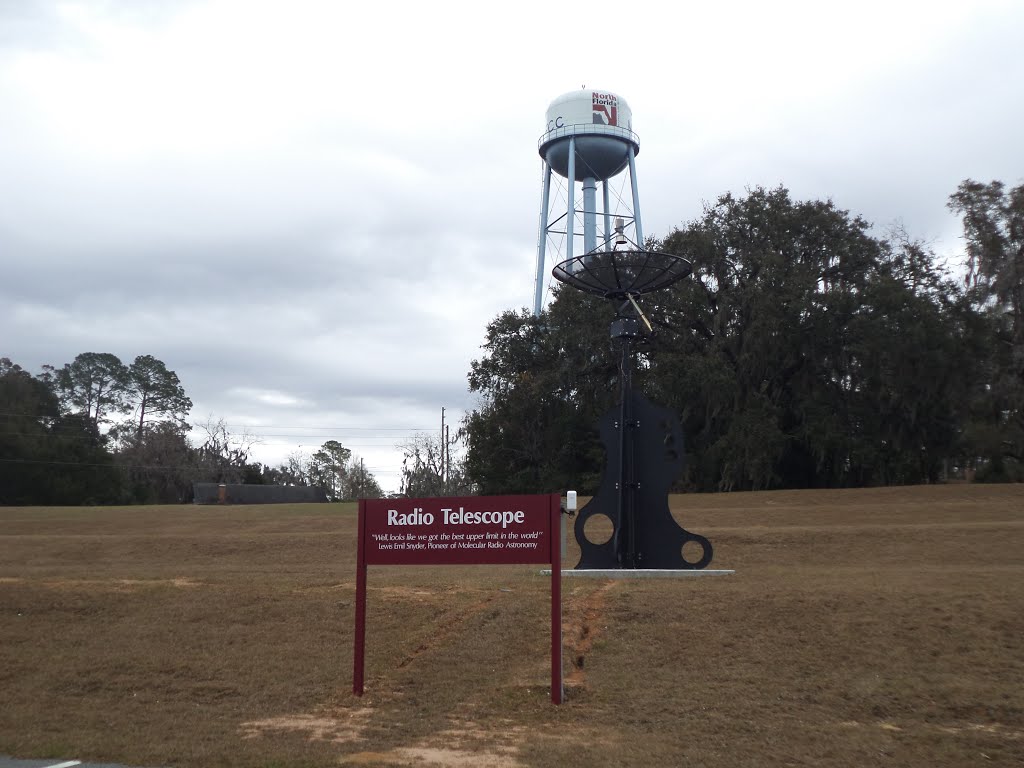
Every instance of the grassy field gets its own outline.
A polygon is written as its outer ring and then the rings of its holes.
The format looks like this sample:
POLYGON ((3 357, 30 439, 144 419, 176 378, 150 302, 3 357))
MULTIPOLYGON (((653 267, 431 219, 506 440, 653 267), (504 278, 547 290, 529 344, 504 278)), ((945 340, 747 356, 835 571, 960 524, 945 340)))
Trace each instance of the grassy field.
MULTIPOLYGON (((234 507, 0 508, 0 753, 26 757, 107 760, 142 766, 457 766, 493 768, 524 766, 949 766, 1024 765, 1024 486, 953 486, 678 496, 671 508, 688 529, 709 536, 716 548, 712 568, 736 568, 734 576, 679 580, 564 580, 564 637, 568 696, 561 708, 549 704, 549 581, 533 567, 371 568, 369 573, 367 691, 361 699, 351 695, 356 515, 352 505, 234 507)), ((570 543, 569 565, 579 556, 570 543)))

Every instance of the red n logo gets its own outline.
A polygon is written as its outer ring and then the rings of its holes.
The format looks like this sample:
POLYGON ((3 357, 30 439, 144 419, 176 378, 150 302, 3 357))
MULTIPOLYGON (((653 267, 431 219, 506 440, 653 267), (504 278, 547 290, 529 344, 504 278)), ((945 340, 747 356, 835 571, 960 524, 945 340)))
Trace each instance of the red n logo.
POLYGON ((595 103, 593 106, 593 123, 613 126, 617 125, 617 107, 613 106, 595 103))

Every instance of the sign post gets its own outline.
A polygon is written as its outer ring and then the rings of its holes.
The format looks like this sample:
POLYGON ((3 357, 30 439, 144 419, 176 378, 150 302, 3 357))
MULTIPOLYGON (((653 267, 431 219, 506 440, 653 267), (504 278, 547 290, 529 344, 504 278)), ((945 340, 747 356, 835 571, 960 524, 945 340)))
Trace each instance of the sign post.
POLYGON ((353 693, 358 696, 364 692, 367 566, 376 565, 545 564, 551 565, 551 701, 557 705, 563 701, 561 617, 561 581, 560 498, 558 494, 532 495, 359 500, 354 653, 353 693))

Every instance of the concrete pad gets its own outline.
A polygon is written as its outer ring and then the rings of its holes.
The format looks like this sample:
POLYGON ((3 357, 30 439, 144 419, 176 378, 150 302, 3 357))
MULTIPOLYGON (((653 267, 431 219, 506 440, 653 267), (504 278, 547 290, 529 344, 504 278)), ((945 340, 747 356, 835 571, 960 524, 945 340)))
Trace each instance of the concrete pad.
MULTIPOLYGON (((587 569, 583 570, 569 569, 562 569, 561 574, 562 578, 570 577, 585 578, 633 579, 654 578, 690 578, 708 576, 721 576, 734 574, 736 570, 728 569, 703 569, 699 570, 689 569, 587 569)), ((540 570, 541 575, 551 576, 551 569, 540 570)))

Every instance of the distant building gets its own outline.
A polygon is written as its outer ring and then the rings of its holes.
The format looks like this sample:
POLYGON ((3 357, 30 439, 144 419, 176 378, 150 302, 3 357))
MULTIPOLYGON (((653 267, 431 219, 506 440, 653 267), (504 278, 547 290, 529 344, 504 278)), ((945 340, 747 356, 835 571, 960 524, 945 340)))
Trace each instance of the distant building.
POLYGON ((287 503, 319 503, 328 501, 325 489, 317 487, 246 484, 193 483, 194 504, 264 504, 287 503))

